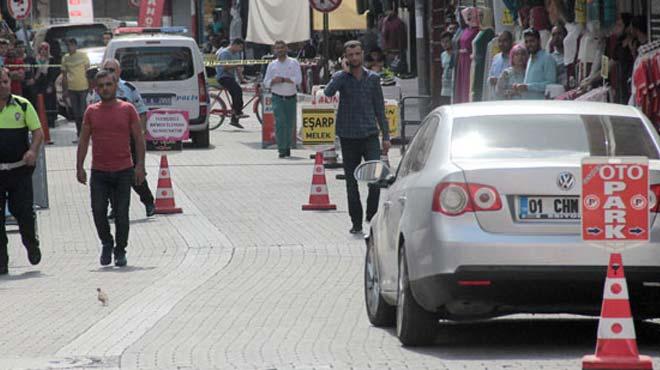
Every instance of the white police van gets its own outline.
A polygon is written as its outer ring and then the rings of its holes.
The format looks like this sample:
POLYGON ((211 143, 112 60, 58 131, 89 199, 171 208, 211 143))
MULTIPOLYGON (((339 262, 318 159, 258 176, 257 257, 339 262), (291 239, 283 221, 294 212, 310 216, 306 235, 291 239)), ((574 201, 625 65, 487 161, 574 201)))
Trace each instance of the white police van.
POLYGON ((185 110, 189 112, 189 123, 191 139, 196 147, 209 147, 208 112, 209 100, 203 56, 197 44, 192 38, 180 35, 185 29, 180 27, 160 28, 146 28, 130 27, 115 29, 115 36, 106 47, 104 59, 114 58, 119 61, 122 69, 121 78, 133 84, 138 90, 149 110, 163 108, 185 110))

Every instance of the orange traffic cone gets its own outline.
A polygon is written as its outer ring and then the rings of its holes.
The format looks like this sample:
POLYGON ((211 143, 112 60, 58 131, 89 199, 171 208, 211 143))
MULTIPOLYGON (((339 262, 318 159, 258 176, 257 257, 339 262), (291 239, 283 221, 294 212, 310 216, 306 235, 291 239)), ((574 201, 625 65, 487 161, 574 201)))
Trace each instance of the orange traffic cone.
POLYGON ((168 163, 167 156, 162 154, 161 159, 155 205, 155 214, 167 214, 182 213, 182 209, 176 207, 168 163))
POLYGON ((630 308, 628 290, 623 267, 621 253, 611 253, 605 284, 603 301, 598 329, 597 345, 595 355, 588 355, 583 357, 582 368, 592 370, 612 370, 616 369, 649 370, 653 369, 651 357, 639 355, 633 321, 630 308))
POLYGON ((310 188, 309 204, 302 206, 302 210, 336 210, 336 205, 330 203, 325 173, 323 153, 319 151, 316 155, 313 175, 311 189, 310 188))

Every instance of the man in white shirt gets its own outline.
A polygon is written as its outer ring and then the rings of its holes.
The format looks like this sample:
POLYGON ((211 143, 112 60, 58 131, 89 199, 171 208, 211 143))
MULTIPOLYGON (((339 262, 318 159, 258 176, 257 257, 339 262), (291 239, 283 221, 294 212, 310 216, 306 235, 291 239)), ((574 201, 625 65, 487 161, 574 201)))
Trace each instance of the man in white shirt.
POLYGON ((297 86, 301 84, 302 80, 301 68, 297 60, 287 56, 288 47, 284 41, 279 40, 274 43, 273 51, 277 59, 273 60, 268 66, 264 81, 265 88, 270 88, 272 93, 272 105, 276 123, 276 137, 279 154, 279 158, 290 157, 290 150, 292 146, 292 140, 294 131, 296 126, 297 104, 297 86))

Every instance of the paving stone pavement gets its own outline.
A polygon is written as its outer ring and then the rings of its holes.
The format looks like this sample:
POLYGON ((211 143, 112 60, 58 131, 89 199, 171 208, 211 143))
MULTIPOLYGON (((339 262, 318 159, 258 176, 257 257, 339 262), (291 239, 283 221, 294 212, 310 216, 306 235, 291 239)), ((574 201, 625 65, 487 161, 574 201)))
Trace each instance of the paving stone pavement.
MULTIPOLYGON (((205 150, 190 149, 168 155, 177 205, 183 208, 184 214, 146 218, 138 198, 133 194, 127 269, 98 266, 99 247, 91 215, 88 188, 75 181, 75 148, 71 142, 73 127, 69 124, 52 131, 56 145, 47 149, 50 209, 39 212, 38 221, 44 256, 40 266, 30 266, 14 232, 11 237, 9 277, 0 278, 0 369, 482 369, 579 369, 581 356, 594 350, 596 321, 568 316, 533 319, 523 316, 476 323, 450 324, 436 346, 414 349, 402 348, 393 331, 371 327, 364 312, 362 283, 364 242, 348 234, 350 224, 346 209, 344 182, 335 179, 336 169, 326 173, 331 199, 339 207, 337 212, 302 212, 300 208, 307 201, 312 169, 308 150, 294 150, 292 159, 277 159, 275 150, 261 150, 259 127, 252 119, 245 130, 224 127, 212 133, 212 148, 205 150), (110 304, 105 308, 96 301, 97 286, 108 292, 110 304)), ((658 357, 659 327, 651 322, 644 325, 639 338, 643 352, 658 357)), ((149 152, 147 159, 148 181, 155 186, 160 156, 149 152)), ((392 161, 397 163, 396 149, 392 161)))

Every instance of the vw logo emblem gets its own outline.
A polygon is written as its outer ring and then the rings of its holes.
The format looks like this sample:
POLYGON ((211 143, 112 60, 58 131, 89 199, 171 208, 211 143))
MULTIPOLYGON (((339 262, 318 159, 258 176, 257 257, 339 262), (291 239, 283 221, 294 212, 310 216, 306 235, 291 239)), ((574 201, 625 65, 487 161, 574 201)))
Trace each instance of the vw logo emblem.
POLYGON ((575 179, 573 175, 571 173, 567 172, 563 172, 561 173, 560 173, 557 180, 557 184, 560 189, 567 191, 573 188, 573 187, 575 183, 575 179))

